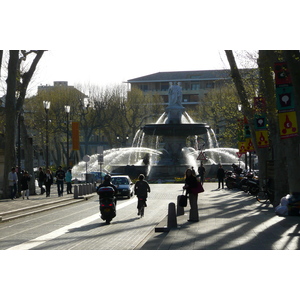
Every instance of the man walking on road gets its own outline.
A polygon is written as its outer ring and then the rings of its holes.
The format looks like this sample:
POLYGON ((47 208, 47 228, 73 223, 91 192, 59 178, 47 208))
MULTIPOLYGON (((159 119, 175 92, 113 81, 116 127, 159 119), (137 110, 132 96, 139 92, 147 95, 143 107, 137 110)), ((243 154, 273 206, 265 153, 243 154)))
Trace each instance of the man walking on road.
POLYGON ((220 189, 220 186, 222 182, 222 189, 224 189, 224 182, 225 172, 221 164, 220 163, 219 168, 217 172, 218 184, 218 189, 220 189))
POLYGON ((45 178, 45 173, 43 171, 42 167, 39 168, 38 180, 38 184, 41 190, 41 194, 42 196, 45 192, 45 188, 43 187, 45 178))
POLYGON ((55 174, 57 186, 58 196, 63 196, 64 181, 65 177, 65 171, 61 169, 63 168, 60 166, 59 165, 58 169, 55 174))
POLYGON ((10 189, 11 199, 14 199, 16 197, 17 189, 18 177, 16 171, 17 170, 13 167, 9 173, 8 176, 9 185, 10 189))

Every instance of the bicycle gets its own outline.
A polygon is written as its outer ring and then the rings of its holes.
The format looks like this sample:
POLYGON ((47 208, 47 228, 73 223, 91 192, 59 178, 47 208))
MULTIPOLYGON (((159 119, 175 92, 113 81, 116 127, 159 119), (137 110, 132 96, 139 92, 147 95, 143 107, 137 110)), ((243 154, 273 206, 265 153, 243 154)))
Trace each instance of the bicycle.
POLYGON ((139 214, 141 218, 144 216, 144 212, 146 205, 147 207, 146 203, 146 199, 142 197, 139 197, 138 200, 139 201, 138 204, 138 216, 139 214))
POLYGON ((273 205, 274 201, 274 189, 273 191, 270 187, 270 181, 268 180, 267 182, 257 194, 256 196, 256 200, 261 203, 269 203, 273 205))
POLYGON ((263 190, 261 192, 260 190, 256 196, 256 200, 261 203, 268 203, 266 202, 270 201, 269 193, 267 191, 263 190))

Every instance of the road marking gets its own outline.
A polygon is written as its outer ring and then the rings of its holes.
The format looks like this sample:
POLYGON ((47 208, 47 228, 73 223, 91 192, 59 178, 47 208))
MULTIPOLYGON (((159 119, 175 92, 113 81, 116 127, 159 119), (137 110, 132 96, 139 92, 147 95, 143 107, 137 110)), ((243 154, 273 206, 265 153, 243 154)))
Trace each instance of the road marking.
MULTIPOLYGON (((15 246, 9 248, 6 250, 29 250, 42 244, 49 241, 54 239, 64 234, 69 232, 69 230, 83 226, 98 219, 99 219, 99 213, 98 213, 91 216, 78 221, 46 234, 31 240, 15 246)), ((137 201, 135 197, 132 199, 125 202, 126 203, 117 204, 117 210, 121 209, 137 201)))

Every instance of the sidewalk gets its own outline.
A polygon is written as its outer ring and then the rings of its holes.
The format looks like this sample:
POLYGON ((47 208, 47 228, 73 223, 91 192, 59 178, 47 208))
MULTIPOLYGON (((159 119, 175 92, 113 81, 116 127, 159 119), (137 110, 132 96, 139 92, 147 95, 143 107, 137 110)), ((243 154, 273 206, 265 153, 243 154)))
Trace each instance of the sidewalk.
MULTIPOLYGON (((46 194, 40 195, 41 194, 34 195, 30 195, 29 199, 22 199, 22 197, 14 199, 0 199, 0 222, 8 221, 14 219, 24 216, 39 212, 74 203, 87 200, 87 199, 95 194, 86 195, 74 200, 73 194, 67 194, 66 191, 62 197, 58 197, 56 185, 52 185, 50 197, 46 197, 46 194)), ((40 188, 36 188, 38 194, 39 192, 40 188)))
MULTIPOLYGON (((188 223, 189 203, 185 210, 185 215, 177 216, 177 228, 173 228, 168 232, 159 232, 153 233, 151 237, 140 249, 145 250, 228 250, 295 250, 300 249, 300 218, 292 216, 282 217, 275 215, 273 206, 259 203, 255 198, 241 191, 224 189, 216 190, 216 183, 204 183, 205 192, 199 195, 198 200, 200 221, 196 223, 188 223)), ((161 225, 167 225, 167 216, 161 225)))

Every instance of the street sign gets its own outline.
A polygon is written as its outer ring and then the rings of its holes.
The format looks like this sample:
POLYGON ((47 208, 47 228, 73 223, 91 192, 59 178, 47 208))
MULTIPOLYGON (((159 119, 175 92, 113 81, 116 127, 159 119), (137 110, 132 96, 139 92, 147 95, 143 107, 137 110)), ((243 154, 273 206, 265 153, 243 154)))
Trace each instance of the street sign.
POLYGON ((240 158, 242 158, 240 157, 244 154, 243 153, 237 152, 236 153, 239 159, 240 158))
POLYGON ((206 162, 207 158, 205 155, 206 154, 201 151, 198 156, 197 159, 198 160, 205 160, 206 162))
POLYGON ((86 163, 90 161, 90 156, 89 155, 85 155, 83 158, 83 161, 87 162, 86 163))
POLYGON ((98 154, 98 164, 100 164, 104 162, 103 154, 98 154))

